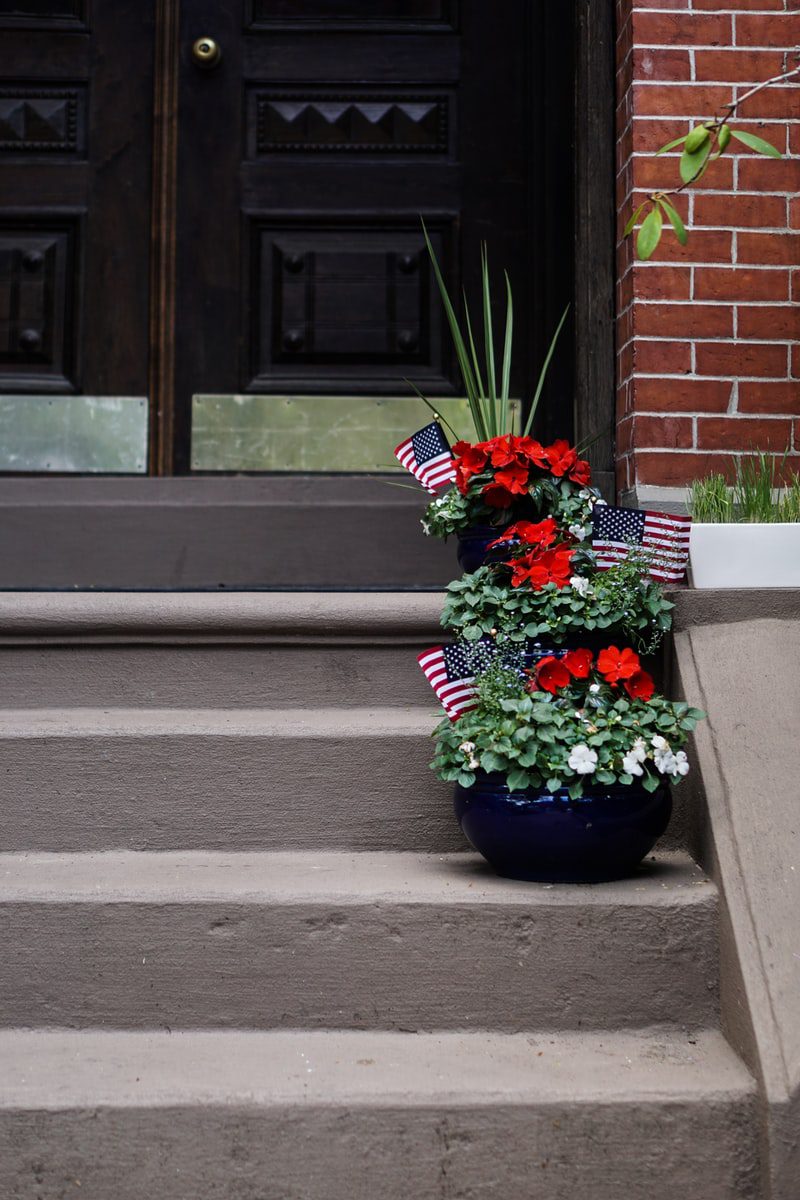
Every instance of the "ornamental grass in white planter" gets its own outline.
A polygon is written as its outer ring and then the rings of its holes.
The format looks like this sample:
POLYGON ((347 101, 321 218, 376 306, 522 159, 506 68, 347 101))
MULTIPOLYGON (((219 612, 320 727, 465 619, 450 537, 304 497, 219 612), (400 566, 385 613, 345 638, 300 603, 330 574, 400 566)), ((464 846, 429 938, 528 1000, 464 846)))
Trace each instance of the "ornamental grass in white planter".
POLYGON ((729 488, 721 474, 693 481, 689 497, 689 507, 693 518, 690 547, 691 582, 695 588, 741 588, 800 587, 800 474, 790 473, 783 488, 779 486, 784 461, 763 453, 737 462, 735 483, 729 488))

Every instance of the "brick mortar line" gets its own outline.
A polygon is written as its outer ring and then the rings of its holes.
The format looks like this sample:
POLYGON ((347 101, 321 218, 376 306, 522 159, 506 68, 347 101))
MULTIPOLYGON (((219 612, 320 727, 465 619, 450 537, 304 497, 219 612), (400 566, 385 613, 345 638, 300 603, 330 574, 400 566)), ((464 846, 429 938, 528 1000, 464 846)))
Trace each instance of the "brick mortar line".
MULTIPOLYGON (((759 271, 790 272, 800 270, 800 264, 776 264, 693 261, 689 262, 657 261, 652 260, 644 262, 636 260, 635 269, 648 270, 663 268, 676 269, 708 269, 734 271, 759 271)), ((720 303, 747 303, 746 299, 736 300, 720 301, 720 303)), ((776 300, 772 303, 788 303, 784 300, 776 300)))
MULTIPOLYGON (((758 300, 728 301, 702 300, 689 300, 641 298, 635 300, 633 304, 644 305, 670 305, 695 308, 722 308, 726 309, 733 308, 765 307, 797 307, 797 302, 758 300)), ((796 339, 791 339, 789 344, 794 344, 796 339)))
MULTIPOLYGON (((789 377, 773 377, 734 375, 729 376, 713 375, 700 375, 689 372, 675 374, 653 373, 639 371, 634 367, 632 374, 627 379, 672 380, 678 379, 707 382, 742 383, 785 383, 796 384, 800 390, 800 379, 789 377)), ((800 414, 788 414, 790 418, 794 416, 800 419, 800 414)))
MULTIPOLYGON (((639 416, 664 420, 668 420, 685 418, 694 420, 717 419, 725 419, 733 422, 755 420, 793 420, 792 414, 760 413, 762 412, 746 413, 739 411, 730 413, 726 412, 711 412, 702 410, 680 411, 661 411, 641 410, 637 409, 626 416, 635 417, 639 416)), ((680 449, 688 450, 687 446, 680 449)))

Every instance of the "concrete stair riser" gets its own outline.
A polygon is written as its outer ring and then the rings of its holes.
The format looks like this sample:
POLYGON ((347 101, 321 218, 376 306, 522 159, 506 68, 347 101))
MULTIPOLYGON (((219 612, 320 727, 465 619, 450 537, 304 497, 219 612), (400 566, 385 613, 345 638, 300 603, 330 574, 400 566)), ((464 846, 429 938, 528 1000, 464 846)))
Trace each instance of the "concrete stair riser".
POLYGON ((452 813, 452 786, 440 783, 428 768, 433 749, 429 734, 437 719, 435 710, 298 710, 294 711, 156 710, 77 710, 6 713, 0 723, 0 764, 4 793, 0 850, 35 849, 240 849, 318 848, 453 851, 466 847, 452 813))
POLYGON ((697 1029, 717 1021, 717 899, 715 889, 682 859, 666 860, 649 874, 608 887, 548 889, 494 879, 469 856, 360 855, 135 855, 0 856, 0 1020, 4 1025, 45 1024, 61 1026, 418 1029, 607 1029, 671 1024, 697 1029))
POLYGON ((161 645, 0 647, 0 708, 84 707, 101 708, 198 708, 239 709, 295 707, 436 706, 436 698, 416 662, 416 655, 445 639, 442 630, 414 642, 391 645, 360 643, 340 646, 322 645, 161 645))
MULTIPOLYGON (((451 785, 440 782, 428 768, 433 752, 431 733, 442 713, 434 709, 382 708, 268 710, 65 709, 0 712, 0 766, 4 791, 0 851, 138 849, 352 849, 449 852, 466 848, 453 815, 451 785)), ((684 845, 683 791, 675 789, 673 822, 659 845, 668 850, 684 845)))
POLYGON ((227 1195, 256 1200, 395 1200, 469 1197, 478 1200, 577 1200, 674 1200, 682 1196, 716 1200, 746 1200, 755 1193, 754 1085, 718 1034, 699 1035, 692 1046, 678 1036, 644 1038, 594 1035, 493 1038, 485 1035, 275 1034, 0 1034, 4 1071, 0 1089, 0 1193, 19 1200, 106 1199, 214 1200, 227 1195))

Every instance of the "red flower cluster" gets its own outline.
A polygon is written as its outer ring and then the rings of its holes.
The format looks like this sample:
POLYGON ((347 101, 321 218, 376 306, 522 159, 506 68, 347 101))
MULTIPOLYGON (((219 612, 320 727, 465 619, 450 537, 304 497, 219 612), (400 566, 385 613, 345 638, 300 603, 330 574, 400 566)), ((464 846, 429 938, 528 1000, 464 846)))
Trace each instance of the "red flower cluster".
POLYGON ((512 525, 499 537, 489 545, 490 549, 507 542, 513 542, 532 547, 545 548, 551 546, 556 539, 558 532, 558 525, 551 516, 539 522, 521 521, 512 525))
POLYGON ((535 592, 549 583, 555 583, 559 589, 567 585, 572 574, 571 561, 574 552, 573 548, 562 545, 549 549, 533 549, 528 553, 503 564, 510 567, 512 571, 511 584, 515 588, 528 583, 535 592))
POLYGON ((554 694, 558 689, 568 686, 573 678, 583 679, 588 677, 593 661, 593 657, 590 651, 585 649, 577 649, 559 657, 551 655, 542 658, 537 665, 536 674, 530 690, 542 689, 554 694))
MULTIPOLYGON (((606 682, 613 686, 621 683, 631 698, 648 701, 654 693, 654 683, 650 675, 641 668, 639 657, 633 650, 626 648, 620 650, 613 645, 598 654, 596 669, 606 682)), ((573 679, 588 679, 595 664, 593 654, 587 649, 582 648, 569 651, 562 656, 549 655, 539 660, 529 691, 544 690, 553 694, 560 689, 568 686, 573 679)))
POLYGON ((462 495, 466 495, 473 477, 488 471, 493 472, 493 478, 483 485, 480 495, 489 507, 508 508, 517 496, 528 494, 532 467, 547 471, 558 477, 565 476, 584 487, 589 482, 590 470, 588 463, 578 458, 577 451, 565 441, 558 441, 546 448, 533 438, 504 435, 485 442, 473 444, 461 441, 453 446, 457 486, 462 495))
POLYGON ((649 700, 654 692, 654 684, 651 676, 641 668, 639 657, 631 648, 619 649, 613 645, 598 654, 597 668, 606 681, 612 684, 622 682, 625 689, 632 698, 649 700))

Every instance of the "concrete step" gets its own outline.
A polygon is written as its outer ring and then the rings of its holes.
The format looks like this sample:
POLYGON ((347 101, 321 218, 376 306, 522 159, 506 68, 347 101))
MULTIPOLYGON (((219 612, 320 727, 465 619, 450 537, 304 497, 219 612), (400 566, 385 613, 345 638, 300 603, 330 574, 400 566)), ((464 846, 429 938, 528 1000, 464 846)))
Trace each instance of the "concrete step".
POLYGON ((74 594, 0 594, 0 707, 62 707, 243 708, 295 706, 399 706, 431 703, 432 693, 416 662, 417 653, 443 640, 439 622, 443 595, 410 593, 74 594))
MULTIPOLYGON (((5 850, 337 849, 450 852, 467 848, 452 812, 452 785, 441 783, 428 768, 434 750, 430 735, 443 714, 436 708, 343 708, 257 709, 258 710, 79 708, 0 711, 0 776, 4 787, 0 849, 5 850)), ((662 842, 664 848, 682 847, 684 822, 679 789, 673 823, 662 842)))
POLYGON ((257 1032, 144 1032, 0 1031, 0 1194, 20 1200, 143 1200, 216 1200, 223 1197, 307 1200, 436 1200, 459 1197, 482 1200, 570 1200, 677 1200, 753 1200, 757 1165, 754 1083, 719 1033, 703 1031, 691 1039, 674 1033, 532 1035, 257 1032))
POLYGON ((625 1028, 679 1023, 688 1030, 717 1024, 717 892, 686 855, 662 855, 625 882, 592 887, 521 884, 496 878, 477 856, 368 853, 120 853, 97 854, 6 854, 0 856, 0 1022, 7 1025, 167 1027, 446 1029, 625 1028))
POLYGON ((318 848, 450 851, 466 847, 452 812, 452 787, 438 781, 428 767, 433 749, 429 734, 443 714, 431 708, 232 710, 70 709, 0 712, 0 770, 3 782, 2 848, 6 850, 183 849, 318 848))

